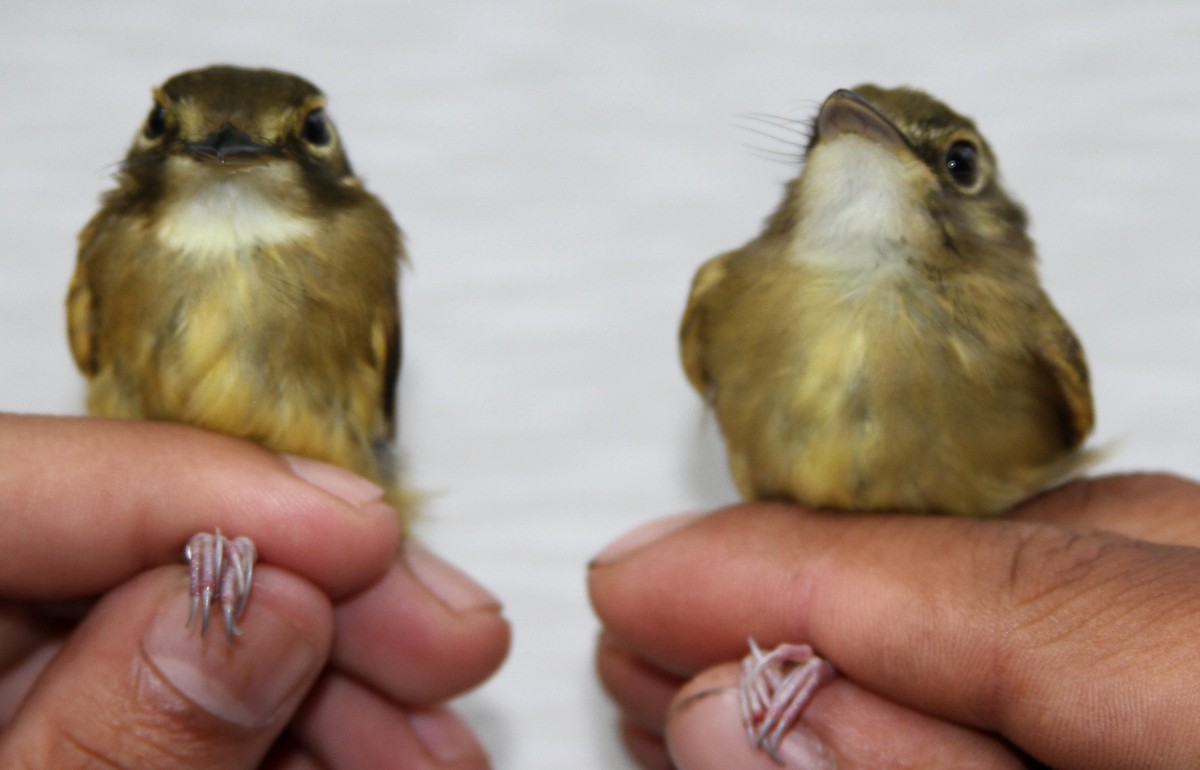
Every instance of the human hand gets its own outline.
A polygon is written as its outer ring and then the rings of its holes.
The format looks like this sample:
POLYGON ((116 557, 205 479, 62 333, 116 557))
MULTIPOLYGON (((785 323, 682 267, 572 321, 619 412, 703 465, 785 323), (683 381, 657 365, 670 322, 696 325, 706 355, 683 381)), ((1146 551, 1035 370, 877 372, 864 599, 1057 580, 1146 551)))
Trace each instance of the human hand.
POLYGON ((409 540, 397 548, 399 525, 378 487, 332 466, 273 454, 254 445, 185 426, 104 420, 0 415, 0 767, 339 768, 487 768, 488 762, 470 729, 440 703, 490 676, 507 652, 509 629, 494 598, 463 574, 409 540), (254 538, 262 558, 248 608, 240 623, 245 634, 229 646, 220 630, 201 638, 195 626, 186 627, 188 578, 179 553, 191 532, 215 527, 254 538), (98 596, 93 606, 78 600, 98 596))
POLYGON ((765 649, 782 642, 810 642, 842 675, 818 691, 781 747, 787 766, 801 768, 1020 768, 1041 762, 1058 770, 1200 766, 1200 737, 1194 729, 1200 661, 1194 651, 1200 617, 1200 485, 1168 476, 1143 474, 1078 481, 1035 499, 1002 520, 972 520, 916 515, 825 513, 773 502, 738 505, 705 515, 673 517, 636 529, 601 552, 588 572, 592 602, 604 626, 597 651, 599 677, 622 711, 621 734, 643 768, 775 768, 768 756, 751 749, 742 726, 735 696, 737 665, 752 635, 765 649))

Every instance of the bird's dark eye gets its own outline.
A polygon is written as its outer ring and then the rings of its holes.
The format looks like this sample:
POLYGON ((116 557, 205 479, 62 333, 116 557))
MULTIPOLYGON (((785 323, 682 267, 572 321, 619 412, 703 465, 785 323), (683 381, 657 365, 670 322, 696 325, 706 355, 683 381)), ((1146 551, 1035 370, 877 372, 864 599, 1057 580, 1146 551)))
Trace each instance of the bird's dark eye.
POLYGON ((331 140, 331 134, 329 124, 323 109, 318 108, 312 111, 306 116, 302 131, 304 139, 314 145, 323 146, 328 144, 331 140))
POLYGON ((147 139, 155 139, 162 136, 166 130, 166 111, 164 107, 160 105, 155 105, 150 112, 146 120, 143 133, 147 139))
POLYGON ((978 165, 978 151, 975 145, 965 140, 959 140, 950 145, 944 157, 945 167, 956 184, 968 188, 974 185, 978 178, 979 170, 978 165))

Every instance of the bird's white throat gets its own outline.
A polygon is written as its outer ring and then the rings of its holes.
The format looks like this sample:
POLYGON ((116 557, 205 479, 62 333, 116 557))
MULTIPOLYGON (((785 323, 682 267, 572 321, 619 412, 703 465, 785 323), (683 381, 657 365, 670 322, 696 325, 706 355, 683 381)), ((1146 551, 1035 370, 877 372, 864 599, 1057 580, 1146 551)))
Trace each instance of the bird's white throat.
POLYGON ((299 212, 300 187, 295 168, 288 163, 268 163, 235 170, 220 168, 211 169, 185 158, 172 158, 167 169, 168 201, 157 229, 157 236, 165 246, 196 258, 226 257, 266 246, 276 245, 311 236, 316 223, 299 212))
POLYGON ((814 147, 807 158, 795 204, 799 206, 799 225, 791 250, 793 260, 835 271, 861 273, 906 266, 913 251, 930 233, 935 226, 919 198, 920 186, 929 173, 917 158, 900 155, 872 140, 853 134, 846 134, 814 147))

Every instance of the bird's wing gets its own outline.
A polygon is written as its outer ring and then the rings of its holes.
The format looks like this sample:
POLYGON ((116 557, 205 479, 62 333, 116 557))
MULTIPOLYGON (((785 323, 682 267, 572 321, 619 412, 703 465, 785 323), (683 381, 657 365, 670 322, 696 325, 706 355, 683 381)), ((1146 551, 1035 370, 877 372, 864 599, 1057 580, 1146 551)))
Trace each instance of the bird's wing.
POLYGON ((85 254, 91 250, 96 232, 96 221, 92 220, 79 235, 80 248, 76 268, 69 287, 66 303, 68 340, 73 357, 79 369, 87 376, 95 374, 97 367, 95 337, 95 320, 93 314, 93 299, 85 254))
POLYGON ((726 274, 730 258, 738 252, 734 251, 714 257, 701 266, 694 277, 688 302, 682 318, 679 333, 683 367, 694 388, 708 400, 711 388, 711 381, 704 357, 705 324, 713 289, 722 282, 726 274))
POLYGON ((394 440, 396 433, 396 396, 398 379, 402 358, 401 322, 398 304, 383 314, 376 320, 377 332, 382 334, 384 341, 382 352, 377 349, 376 354, 382 363, 382 384, 381 405, 386 427, 386 434, 389 440, 394 440))
POLYGON ((1050 373, 1060 392, 1065 437, 1069 446, 1075 447, 1081 444, 1094 425, 1094 415, 1088 370, 1082 347, 1070 327, 1047 300, 1037 312, 1039 317, 1036 326, 1038 333, 1036 355, 1050 373))

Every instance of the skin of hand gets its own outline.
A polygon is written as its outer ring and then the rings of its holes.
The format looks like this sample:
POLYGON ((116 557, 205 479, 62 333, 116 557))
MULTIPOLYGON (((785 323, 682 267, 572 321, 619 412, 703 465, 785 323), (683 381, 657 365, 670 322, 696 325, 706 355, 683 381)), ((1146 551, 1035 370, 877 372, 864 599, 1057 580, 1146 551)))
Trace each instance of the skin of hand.
POLYGON ((0 553, 0 766, 185 768, 487 768, 489 761, 468 727, 440 703, 479 683, 494 671, 506 655, 510 632, 495 598, 462 573, 410 540, 400 540, 399 523, 381 488, 334 466, 272 453, 251 443, 186 426, 97 419, 0 415, 0 553), (180 589, 189 581, 177 545, 200 526, 236 523, 270 556, 254 585, 255 600, 242 619, 247 633, 231 647, 217 634, 200 641, 184 624, 189 609, 180 589))
POLYGON ((1200 741, 1194 729, 1200 663, 1191 643, 1200 633, 1200 484, 1166 475, 1125 475, 1077 481, 1051 491, 994 520, 887 514, 823 513, 788 504, 759 502, 653 522, 622 537, 599 554, 589 570, 590 599, 604 626, 596 652, 600 679, 621 710, 621 730, 627 746, 643 768, 778 768, 745 740, 735 696, 737 665, 749 634, 768 645, 784 640, 813 643, 843 676, 818 691, 781 747, 786 766, 798 768, 1025 768, 1192 768, 1200 764, 1200 741))

